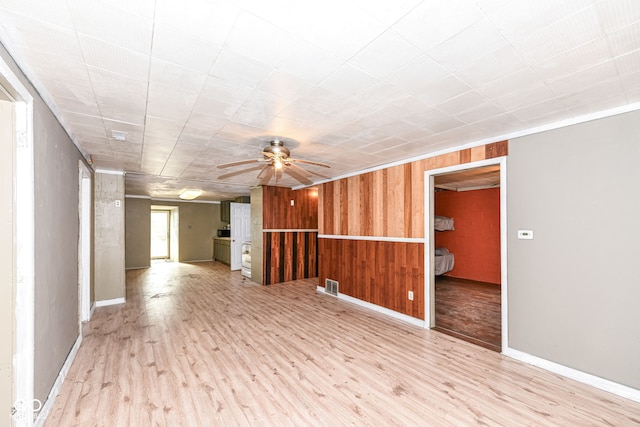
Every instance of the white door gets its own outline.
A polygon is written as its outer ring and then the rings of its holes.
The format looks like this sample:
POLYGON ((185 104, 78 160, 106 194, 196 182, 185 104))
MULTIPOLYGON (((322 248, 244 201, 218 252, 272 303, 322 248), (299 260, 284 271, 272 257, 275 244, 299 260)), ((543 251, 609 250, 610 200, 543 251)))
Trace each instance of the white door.
POLYGON ((231 203, 230 206, 231 216, 230 220, 231 230, 231 270, 240 270, 242 267, 242 242, 251 242, 251 237, 250 233, 251 227, 251 205, 246 203, 231 203))

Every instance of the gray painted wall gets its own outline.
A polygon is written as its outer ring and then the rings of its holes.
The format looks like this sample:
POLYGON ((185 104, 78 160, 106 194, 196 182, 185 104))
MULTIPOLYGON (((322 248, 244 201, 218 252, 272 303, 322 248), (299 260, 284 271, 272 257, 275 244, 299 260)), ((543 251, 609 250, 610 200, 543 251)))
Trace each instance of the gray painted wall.
POLYGON ((44 402, 67 356, 79 334, 78 318, 78 232, 79 228, 78 207, 78 162, 82 157, 62 127, 2 46, 0 46, 0 55, 33 96, 33 135, 34 145, 35 251, 34 397, 44 402))
POLYGON ((634 388, 640 389, 640 308, 640 271, 637 267, 640 237, 640 198, 638 194, 640 181, 640 112, 634 112, 517 139, 510 141, 507 172, 508 210, 508 265, 509 347, 634 388), (516 238, 518 229, 534 230, 534 240, 520 240, 516 238))
POLYGON ((125 268, 141 268, 150 266, 150 211, 151 199, 125 198, 125 268))
POLYGON ((220 205, 211 203, 153 201, 141 202, 145 199, 134 199, 128 198, 126 212, 127 216, 126 220, 128 232, 126 238, 127 258, 127 268, 140 268, 149 266, 150 245, 150 211, 151 205, 158 205, 179 208, 179 255, 178 260, 182 262, 212 260, 212 238, 216 235, 217 229, 222 228, 225 224, 220 221, 220 205), (146 239, 146 244, 140 240, 146 239), (145 229, 147 236, 143 235, 145 229))
POLYGON ((95 223, 94 240, 95 262, 95 295, 96 301, 101 301, 125 298, 126 294, 125 287, 125 211, 124 188, 124 176, 112 174, 96 173, 94 177, 94 207, 95 223), (115 205, 120 200, 120 206, 115 205))

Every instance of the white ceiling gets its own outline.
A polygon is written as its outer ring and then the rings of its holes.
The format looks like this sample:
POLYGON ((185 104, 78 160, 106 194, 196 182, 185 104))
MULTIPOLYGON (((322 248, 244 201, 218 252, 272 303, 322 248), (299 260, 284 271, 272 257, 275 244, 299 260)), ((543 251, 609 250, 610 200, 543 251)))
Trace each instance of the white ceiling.
MULTIPOLYGON (((45 98, 77 144, 93 159, 95 168, 126 171, 126 193, 173 199, 185 188, 202 188, 204 200, 218 200, 248 193, 249 186, 257 184, 256 171, 219 181, 216 177, 230 171, 216 168, 221 163, 260 157, 260 151, 274 135, 284 138, 294 157, 328 163, 333 168, 314 171, 335 176, 548 124, 640 101, 640 0, 323 0, 224 0, 0 0, 0 39, 45 98), (128 141, 122 143, 111 138, 112 131, 128 132, 128 141)), ((295 181, 283 180, 281 185, 296 185, 295 181)))

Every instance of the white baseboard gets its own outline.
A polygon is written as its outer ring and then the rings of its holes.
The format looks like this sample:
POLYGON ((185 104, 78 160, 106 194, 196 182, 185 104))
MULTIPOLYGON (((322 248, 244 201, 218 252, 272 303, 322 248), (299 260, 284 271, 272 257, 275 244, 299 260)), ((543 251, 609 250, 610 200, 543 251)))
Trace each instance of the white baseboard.
POLYGON ((636 402, 640 402, 640 390, 635 389, 615 382, 562 365, 524 352, 510 348, 503 349, 502 354, 509 357, 574 380, 631 400, 636 402))
POLYGON ((69 353, 60 371, 59 372, 55 382, 52 387, 47 398, 37 416, 34 422, 35 427, 42 427, 44 424, 48 415, 53 407, 55 400, 59 393, 66 377, 81 345, 82 339, 82 335, 79 335, 69 353))
MULTIPOLYGON (((351 303, 388 316, 411 324, 423 328, 426 326, 424 321, 377 305, 343 294, 338 293, 338 299, 351 303)), ((325 294, 325 288, 321 286, 317 286, 317 292, 325 294)))
POLYGON ((130 267, 124 269, 126 270, 132 270, 141 269, 150 268, 150 265, 146 265, 148 266, 142 266, 130 267))
POLYGON ((90 321, 95 311, 96 307, 96 302, 94 301, 91 305, 90 309, 89 320, 90 321))
POLYGON ((96 301, 95 302, 95 306, 98 307, 110 306, 111 305, 123 304, 126 302, 125 298, 115 298, 115 299, 96 301))

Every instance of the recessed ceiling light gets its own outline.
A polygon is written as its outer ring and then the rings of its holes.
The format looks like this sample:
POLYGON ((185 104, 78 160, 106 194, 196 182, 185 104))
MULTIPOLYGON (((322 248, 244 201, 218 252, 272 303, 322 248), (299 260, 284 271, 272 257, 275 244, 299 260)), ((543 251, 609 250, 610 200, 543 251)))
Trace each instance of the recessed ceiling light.
POLYGON ((182 199, 187 200, 192 200, 198 197, 202 194, 202 190, 185 190, 178 196, 182 199))

